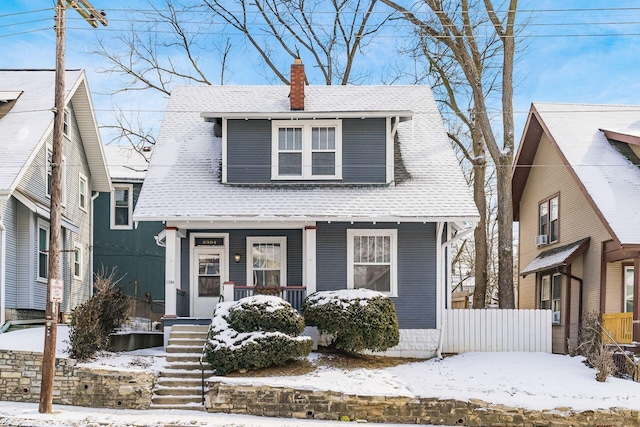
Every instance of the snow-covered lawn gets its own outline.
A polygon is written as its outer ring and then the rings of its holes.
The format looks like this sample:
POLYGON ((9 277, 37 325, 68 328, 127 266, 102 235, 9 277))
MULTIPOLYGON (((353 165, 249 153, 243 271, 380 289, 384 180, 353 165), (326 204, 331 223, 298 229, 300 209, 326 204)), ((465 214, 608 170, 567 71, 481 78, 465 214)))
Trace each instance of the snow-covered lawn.
MULTIPOLYGON (((286 377, 221 377, 222 381, 238 384, 266 384, 342 392, 363 395, 386 395, 467 399, 479 399, 492 403, 534 409, 550 409, 558 407, 567 407, 579 410, 618 407, 640 410, 640 383, 610 377, 604 384, 595 381, 595 371, 582 364, 582 358, 548 354, 512 352, 508 353, 467 353, 439 360, 435 359, 380 369, 358 369, 348 370, 323 366, 305 375, 286 377)), ((86 365, 129 369, 161 369, 164 363, 163 352, 157 349, 125 353, 112 357, 103 357, 86 365)), ((43 328, 0 334, 0 349, 42 351, 44 336, 43 328)), ((62 325, 58 332, 58 354, 64 358, 65 341, 68 329, 62 325)), ((309 356, 312 360, 318 356, 313 353, 309 356)))

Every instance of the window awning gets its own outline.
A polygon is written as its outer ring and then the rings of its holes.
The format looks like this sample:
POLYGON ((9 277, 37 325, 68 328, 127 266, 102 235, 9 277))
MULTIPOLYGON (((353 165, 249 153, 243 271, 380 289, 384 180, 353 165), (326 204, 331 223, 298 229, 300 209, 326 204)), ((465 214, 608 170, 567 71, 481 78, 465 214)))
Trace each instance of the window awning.
POLYGON ((569 265, 589 247, 590 241, 590 236, 573 243, 550 249, 541 253, 526 266, 519 274, 523 277, 540 271, 549 270, 558 267, 569 265))

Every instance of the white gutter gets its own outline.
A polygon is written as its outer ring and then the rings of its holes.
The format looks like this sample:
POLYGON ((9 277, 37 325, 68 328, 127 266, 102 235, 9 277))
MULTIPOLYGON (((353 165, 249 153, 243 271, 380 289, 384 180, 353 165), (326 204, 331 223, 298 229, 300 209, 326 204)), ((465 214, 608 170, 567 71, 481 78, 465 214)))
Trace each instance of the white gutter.
POLYGON ((5 299, 6 291, 6 243, 6 229, 3 223, 2 218, 5 203, 0 198, 0 326, 4 325, 6 318, 6 303, 5 299))
MULTIPOLYGON (((444 274, 442 270, 442 254, 446 248, 450 248, 453 243, 467 236, 474 231, 477 225, 477 222, 472 222, 471 227, 442 243, 442 230, 445 223, 438 223, 436 240, 437 250, 437 257, 436 264, 438 281, 437 285, 439 290, 444 290, 444 295, 441 296, 438 306, 440 308, 439 312, 440 334, 437 352, 437 357, 442 359, 442 349, 444 336, 444 332, 446 325, 446 321, 445 310, 447 309, 446 298, 450 296, 449 290, 450 280, 444 281, 444 274)), ((447 271, 450 275, 450 266, 447 262, 447 271)), ((448 226, 447 231, 447 235, 452 230, 448 226)), ((451 254, 449 250, 449 261, 451 258, 451 254)), ((441 295, 439 292, 437 295, 441 295)))
POLYGON ((382 216, 375 217, 355 216, 297 216, 293 215, 283 216, 240 215, 216 216, 208 216, 204 217, 200 216, 150 216, 145 215, 143 216, 134 214, 133 219, 136 222, 154 221, 159 222, 186 224, 190 223, 195 225, 202 226, 216 222, 227 222, 238 223, 247 222, 270 223, 284 223, 293 221, 312 222, 345 222, 349 223, 360 222, 378 222, 411 223, 450 222, 477 223, 477 216, 463 217, 426 217, 382 216))
POLYGON ((93 296, 94 290, 93 282, 94 260, 94 202, 97 197, 101 193, 97 192, 91 196, 91 201, 90 224, 90 253, 89 251, 90 259, 90 296, 93 296))
POLYGON ((362 119, 369 118, 376 118, 399 117, 401 121, 406 121, 410 119, 414 116, 414 112, 410 110, 390 110, 386 111, 296 111, 252 112, 203 112, 199 116, 207 121, 212 121, 219 118, 234 119, 246 119, 288 120, 305 119, 333 119, 356 118, 362 119))

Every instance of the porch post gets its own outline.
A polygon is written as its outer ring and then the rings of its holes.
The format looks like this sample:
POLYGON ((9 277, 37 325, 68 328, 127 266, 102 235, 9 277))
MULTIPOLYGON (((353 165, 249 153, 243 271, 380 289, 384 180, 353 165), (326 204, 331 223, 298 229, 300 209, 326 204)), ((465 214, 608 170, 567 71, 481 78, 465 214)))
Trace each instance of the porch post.
POLYGON ((165 311, 164 318, 176 318, 177 294, 176 295, 177 273, 179 264, 178 251, 177 227, 165 227, 166 238, 165 255, 165 311))
POLYGON ((307 296, 315 292, 316 292, 316 236, 317 226, 305 226, 303 237, 304 246, 303 275, 304 284, 307 289, 307 296))
POLYGON ((634 258, 633 298, 633 341, 640 342, 640 254, 634 258))

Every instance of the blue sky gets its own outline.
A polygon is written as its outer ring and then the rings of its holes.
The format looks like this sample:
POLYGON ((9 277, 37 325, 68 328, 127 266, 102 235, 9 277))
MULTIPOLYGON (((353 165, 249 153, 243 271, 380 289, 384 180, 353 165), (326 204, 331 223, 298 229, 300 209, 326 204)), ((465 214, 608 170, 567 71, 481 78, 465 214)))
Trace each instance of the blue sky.
MULTIPOLYGON (((514 91, 514 108, 516 112, 516 140, 519 140, 529 106, 532 101, 620 104, 640 104, 640 80, 637 76, 640 69, 640 8, 636 0, 601 1, 589 0, 521 0, 519 4, 519 19, 530 21, 523 34, 515 70, 518 83, 514 91)), ((116 76, 97 72, 105 63, 101 58, 90 53, 99 38, 110 44, 118 31, 127 28, 127 7, 147 8, 146 1, 92 0, 93 6, 106 9, 109 27, 92 29, 73 11, 68 11, 67 52, 66 68, 83 68, 87 70, 100 124, 108 122, 115 104, 127 110, 160 110, 164 103, 163 98, 151 94, 111 97, 107 93, 123 81, 116 81, 116 76)), ((19 0, 0 0, 0 68, 53 68, 55 63, 55 35, 53 29, 53 1, 19 0)), ((253 52, 237 41, 231 53, 232 59, 226 84, 264 84, 268 82, 263 78, 253 52)), ((363 57, 363 64, 374 68, 380 59, 373 48, 369 57, 363 57)), ((400 38, 388 34, 382 43, 400 44, 400 38)), ((213 51, 209 59, 213 68, 217 60, 217 53, 213 51)), ((288 65, 283 64, 284 72, 288 72, 288 65)), ((217 69, 213 74, 220 75, 217 69)), ((368 83, 381 83, 377 80, 368 83)))

